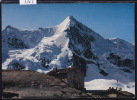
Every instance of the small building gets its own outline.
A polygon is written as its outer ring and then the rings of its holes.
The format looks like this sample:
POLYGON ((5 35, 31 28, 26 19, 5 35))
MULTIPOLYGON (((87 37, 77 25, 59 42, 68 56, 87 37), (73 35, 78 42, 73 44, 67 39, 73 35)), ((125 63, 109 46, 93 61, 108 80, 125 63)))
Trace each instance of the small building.
POLYGON ((77 89, 84 90, 84 76, 83 71, 82 73, 80 69, 76 67, 72 67, 72 68, 58 69, 56 68, 48 73, 50 75, 60 79, 70 86, 76 88, 77 89))

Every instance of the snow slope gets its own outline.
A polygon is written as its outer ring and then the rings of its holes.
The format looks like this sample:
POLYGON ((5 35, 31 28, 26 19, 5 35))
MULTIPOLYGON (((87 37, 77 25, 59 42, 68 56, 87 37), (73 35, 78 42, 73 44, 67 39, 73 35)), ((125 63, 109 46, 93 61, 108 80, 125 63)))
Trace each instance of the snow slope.
MULTIPOLYGON (((117 84, 113 84, 115 80, 119 80, 119 82, 124 89, 127 89, 125 86, 128 86, 128 90, 134 90, 135 88, 133 87, 135 82, 135 71, 134 48, 135 46, 121 39, 115 38, 109 39, 105 39, 97 33, 92 30, 78 21, 72 16, 68 16, 62 23, 52 28, 40 28, 36 30, 24 30, 12 27, 13 26, 8 26, 3 30, 2 35, 2 69, 14 69, 31 70, 35 70, 42 73, 46 73, 56 67, 59 69, 66 68, 73 66, 79 67, 84 73, 86 75, 85 80, 85 87, 88 89, 96 89, 91 86, 95 86, 94 82, 100 82, 100 79, 107 81, 101 84, 108 84, 114 86, 117 84)), ((100 85, 103 90, 104 88, 100 85)), ((98 87, 95 88, 98 89, 98 87)))
MULTIPOLYGON (((14 53, 7 55, 10 56, 3 64, 3 69, 7 69, 12 67, 14 62, 22 64, 30 70, 35 70, 40 69, 49 70, 56 66, 56 67, 61 68, 65 68, 71 66, 72 66, 71 61, 69 60, 73 59, 73 54, 78 60, 81 59, 92 60, 91 58, 87 57, 84 56, 87 55, 87 54, 83 54, 88 50, 88 56, 92 56, 91 47, 92 36, 88 33, 92 33, 93 31, 80 23, 77 21, 71 16, 69 16, 59 25, 56 26, 52 29, 56 32, 51 36, 50 37, 45 35, 41 40, 34 48, 28 49, 22 51, 22 49, 14 50, 12 52, 14 53), (42 62, 42 60, 49 60, 49 62, 47 64, 45 61, 45 66, 50 66, 47 68, 43 67, 42 62), (74 32, 77 31, 77 33, 74 32), (84 29, 79 29, 82 28, 84 29), (74 38, 75 36, 75 40, 74 38), (84 30, 85 29, 87 30, 84 30), (85 35, 87 36, 84 36, 85 35), (12 57, 13 56, 15 57, 12 57)), ((73 64, 74 66, 76 62, 73 62, 73 64)), ((12 51, 10 49, 9 52, 11 52, 12 51)), ((5 60, 4 58, 3 62, 5 60)), ((14 32, 10 33, 11 34, 14 32)), ((31 42, 30 45, 32 44, 31 42)), ((85 60, 84 61, 85 63, 85 60)))
POLYGON ((107 90, 109 86, 110 87, 119 88, 117 89, 122 88, 123 91, 128 91, 134 94, 135 94, 135 82, 128 82, 130 83, 126 85, 120 82, 117 83, 117 80, 111 79, 113 80, 103 79, 97 79, 93 80, 89 82, 85 82, 85 86, 87 90, 107 90))
POLYGON ((87 90, 106 90, 109 88, 107 87, 112 87, 116 88, 116 87, 120 88, 120 87, 124 90, 131 92, 135 94, 135 73, 133 69, 132 72, 133 73, 126 73, 121 70, 118 68, 116 68, 116 66, 109 65, 105 65, 105 68, 102 67, 101 69, 102 69, 109 74, 107 76, 103 76, 103 75, 99 73, 101 72, 99 68, 94 64, 88 64, 87 76, 85 78, 85 86, 87 90), (117 82, 118 79, 118 84, 117 82))

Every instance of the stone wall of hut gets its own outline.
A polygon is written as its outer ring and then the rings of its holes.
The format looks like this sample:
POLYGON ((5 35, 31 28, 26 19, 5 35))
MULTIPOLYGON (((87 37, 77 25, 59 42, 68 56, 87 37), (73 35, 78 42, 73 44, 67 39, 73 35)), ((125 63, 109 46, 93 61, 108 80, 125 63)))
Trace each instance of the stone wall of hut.
POLYGON ((67 77, 68 75, 68 79, 66 80, 68 80, 68 84, 72 87, 74 87, 78 89, 84 89, 84 75, 78 70, 72 70, 74 71, 69 71, 67 77))

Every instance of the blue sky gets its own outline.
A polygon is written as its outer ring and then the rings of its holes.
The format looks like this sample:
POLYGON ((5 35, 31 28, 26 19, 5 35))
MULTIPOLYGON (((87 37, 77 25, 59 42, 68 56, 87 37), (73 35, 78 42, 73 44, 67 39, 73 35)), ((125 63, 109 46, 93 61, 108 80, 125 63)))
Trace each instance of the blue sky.
POLYGON ((125 40, 132 43, 134 42, 134 4, 132 3, 67 3, 56 3, 51 4, 44 4, 30 5, 24 6, 16 4, 2 4, 2 29, 3 29, 8 25, 23 29, 37 29, 40 27, 46 28, 47 27, 52 27, 61 23, 66 17, 71 15, 72 16, 76 19, 95 31, 105 38, 113 38, 117 37, 125 40))

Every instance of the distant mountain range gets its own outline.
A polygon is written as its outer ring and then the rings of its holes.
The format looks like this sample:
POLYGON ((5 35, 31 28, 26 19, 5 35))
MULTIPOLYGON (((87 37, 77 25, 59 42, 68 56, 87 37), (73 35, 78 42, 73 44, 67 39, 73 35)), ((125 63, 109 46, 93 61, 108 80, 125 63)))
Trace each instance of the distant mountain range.
POLYGON ((84 72, 85 76, 85 86, 88 88, 87 84, 92 83, 93 80, 98 79, 113 80, 117 80, 125 85, 120 85, 122 86, 126 89, 128 89, 123 86, 128 86, 129 83, 134 83, 128 87, 134 90, 135 76, 135 60, 134 56, 135 52, 135 45, 128 42, 124 40, 117 38, 105 39, 100 35, 78 21, 72 16, 68 16, 62 23, 54 27, 50 28, 40 28, 36 30, 24 30, 16 28, 11 26, 7 26, 2 32, 2 69, 13 69, 30 70, 34 70, 42 73, 46 73, 56 67, 59 69, 66 68, 73 66, 77 66, 84 72))

